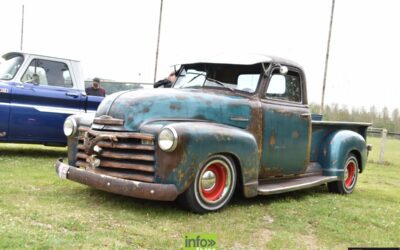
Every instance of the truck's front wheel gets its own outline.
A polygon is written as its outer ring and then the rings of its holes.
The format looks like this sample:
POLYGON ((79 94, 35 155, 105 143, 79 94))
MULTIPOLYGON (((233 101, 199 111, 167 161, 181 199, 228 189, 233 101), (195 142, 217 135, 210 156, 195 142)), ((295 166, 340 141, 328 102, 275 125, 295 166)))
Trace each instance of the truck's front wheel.
POLYGON ((357 159, 354 154, 350 153, 346 161, 344 168, 344 176, 343 180, 336 181, 334 182, 328 183, 328 188, 330 192, 332 192, 342 194, 349 194, 353 192, 358 178, 359 166, 358 160, 357 159))
POLYGON ((221 155, 214 155, 209 158, 196 174, 195 179, 186 192, 181 195, 180 202, 189 209, 197 213, 204 213, 218 210, 227 204, 230 200, 234 192, 236 183, 236 170, 233 161, 228 157, 221 155))

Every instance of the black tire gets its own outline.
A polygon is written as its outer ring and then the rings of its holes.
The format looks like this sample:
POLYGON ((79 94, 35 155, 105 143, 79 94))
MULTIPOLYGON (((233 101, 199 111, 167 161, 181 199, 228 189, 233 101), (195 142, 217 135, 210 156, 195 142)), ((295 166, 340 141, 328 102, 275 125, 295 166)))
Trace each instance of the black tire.
POLYGON ((213 155, 206 162, 197 172, 194 180, 186 191, 179 197, 178 201, 188 209, 196 213, 205 213, 219 210, 227 204, 228 204, 234 192, 237 178, 236 169, 234 163, 230 158, 223 155, 213 155))
POLYGON ((341 194, 351 194, 354 190, 357 182, 359 170, 359 163, 356 156, 354 154, 350 153, 347 158, 344 167, 344 178, 341 180, 336 181, 329 183, 328 184, 328 190, 331 192, 341 194))

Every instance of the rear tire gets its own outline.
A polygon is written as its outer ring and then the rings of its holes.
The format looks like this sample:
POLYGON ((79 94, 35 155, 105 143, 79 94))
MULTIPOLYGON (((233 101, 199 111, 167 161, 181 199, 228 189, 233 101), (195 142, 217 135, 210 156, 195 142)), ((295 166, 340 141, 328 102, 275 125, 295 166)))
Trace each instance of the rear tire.
POLYGON ((215 155, 210 157, 202 167, 197 172, 194 180, 188 189, 180 196, 178 200, 183 206, 196 213, 205 213, 218 210, 228 204, 234 192, 237 178, 236 169, 233 161, 228 157, 221 155, 215 155))
POLYGON ((335 182, 328 183, 328 190, 331 192, 341 194, 351 194, 354 190, 357 182, 359 170, 359 164, 357 159, 355 155, 351 153, 350 153, 347 158, 346 162, 344 166, 344 176, 343 180, 333 181, 335 182))

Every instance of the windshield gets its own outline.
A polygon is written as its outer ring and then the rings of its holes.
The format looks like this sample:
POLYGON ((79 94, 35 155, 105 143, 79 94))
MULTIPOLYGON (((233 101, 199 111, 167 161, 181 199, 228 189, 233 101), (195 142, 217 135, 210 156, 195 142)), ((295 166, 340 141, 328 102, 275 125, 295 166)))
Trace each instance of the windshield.
POLYGON ((262 68, 261 65, 234 65, 212 64, 195 64, 191 65, 184 65, 174 85, 174 88, 194 88, 211 87, 228 89, 232 91, 238 90, 253 94, 256 91, 260 78, 262 68))
POLYGON ((14 77, 17 72, 23 61, 24 60, 22 56, 16 56, 14 57, 2 62, 0 65, 0 79, 3 80, 10 80, 14 77))

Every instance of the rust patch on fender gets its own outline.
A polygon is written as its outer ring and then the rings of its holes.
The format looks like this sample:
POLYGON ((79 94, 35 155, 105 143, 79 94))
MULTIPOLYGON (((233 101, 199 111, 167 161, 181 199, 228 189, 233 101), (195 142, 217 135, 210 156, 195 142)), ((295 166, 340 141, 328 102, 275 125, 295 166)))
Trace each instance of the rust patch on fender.
POLYGON ((294 139, 298 139, 300 137, 300 133, 297 131, 293 131, 292 134, 292 138, 294 139))
POLYGON ((171 110, 180 110, 181 109, 181 105, 179 104, 177 104, 171 103, 169 107, 171 110))
POLYGON ((149 107, 144 107, 141 111, 141 113, 148 113, 150 111, 149 107))
POLYGON ((269 141, 269 145, 271 146, 275 146, 276 142, 276 135, 274 130, 272 130, 271 135, 269 141))
POLYGON ((263 141, 263 115, 261 105, 262 104, 256 101, 250 101, 251 113, 251 118, 249 121, 249 126, 248 131, 255 137, 258 147, 258 157, 257 162, 259 162, 261 157, 263 141))

